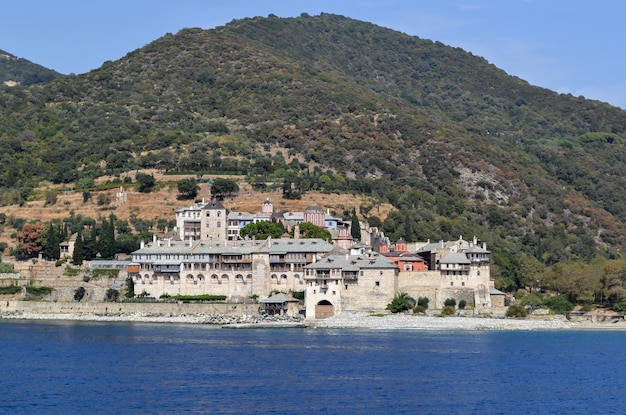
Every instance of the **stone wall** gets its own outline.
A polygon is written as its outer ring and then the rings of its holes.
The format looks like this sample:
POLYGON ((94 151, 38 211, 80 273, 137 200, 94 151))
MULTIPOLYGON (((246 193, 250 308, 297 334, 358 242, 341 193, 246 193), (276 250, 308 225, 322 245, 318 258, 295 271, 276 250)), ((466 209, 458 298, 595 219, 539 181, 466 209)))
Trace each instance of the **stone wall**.
POLYGON ((170 315, 175 316, 188 315, 201 315, 212 316, 227 315, 239 317, 259 312, 259 304, 201 304, 179 303, 118 303, 90 302, 86 303, 72 302, 54 302, 11 300, 0 300, 0 312, 14 312, 30 314, 99 314, 103 315, 107 314, 170 315))

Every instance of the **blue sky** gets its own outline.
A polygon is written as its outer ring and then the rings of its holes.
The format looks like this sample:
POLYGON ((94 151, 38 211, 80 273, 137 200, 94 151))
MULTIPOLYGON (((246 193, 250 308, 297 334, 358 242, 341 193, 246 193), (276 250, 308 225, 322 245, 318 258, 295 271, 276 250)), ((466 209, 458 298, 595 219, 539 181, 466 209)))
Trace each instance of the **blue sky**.
POLYGON ((234 19, 272 14, 283 17, 297 16, 304 12, 314 15, 324 12, 339 14, 460 48, 483 57, 496 66, 535 85, 563 93, 604 101, 626 109, 626 75, 623 42, 626 38, 626 0, 448 0, 302 0, 110 0, 105 2, 82 0, 22 0, 5 2, 1 7, 0 49, 63 73, 81 74, 97 68, 105 61, 118 59, 167 33, 175 33, 186 27, 212 28, 223 25, 234 19))

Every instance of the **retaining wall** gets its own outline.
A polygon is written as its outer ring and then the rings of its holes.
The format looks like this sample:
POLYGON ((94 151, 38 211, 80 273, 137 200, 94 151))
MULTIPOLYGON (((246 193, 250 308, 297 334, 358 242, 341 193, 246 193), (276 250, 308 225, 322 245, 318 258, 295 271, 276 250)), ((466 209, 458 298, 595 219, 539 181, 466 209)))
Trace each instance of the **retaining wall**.
POLYGON ((180 303, 135 303, 93 302, 84 303, 74 302, 56 302, 9 300, 0 300, 0 312, 15 312, 33 314, 113 314, 168 315, 176 316, 189 315, 217 316, 226 315, 238 317, 258 313, 260 304, 202 304, 180 303))

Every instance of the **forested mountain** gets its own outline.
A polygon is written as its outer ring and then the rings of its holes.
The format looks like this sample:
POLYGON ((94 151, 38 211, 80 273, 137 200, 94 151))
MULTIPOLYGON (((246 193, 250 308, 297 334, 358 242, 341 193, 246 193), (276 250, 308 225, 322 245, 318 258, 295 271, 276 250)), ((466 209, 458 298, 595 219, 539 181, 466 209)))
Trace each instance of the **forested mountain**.
MULTIPOLYGON (((174 171, 217 172, 241 172, 260 185, 267 179, 283 179, 285 192, 290 198, 312 189, 333 192, 366 193, 397 207, 381 226, 390 237, 410 240, 447 239, 476 235, 489 243, 505 268, 509 256, 522 252, 548 265, 564 261, 588 261, 597 256, 615 257, 625 245, 626 194, 626 112, 604 103, 552 92, 511 76, 480 58, 460 49, 336 15, 324 14, 294 18, 267 17, 238 20, 213 30, 189 29, 165 36, 94 71, 28 87, 2 87, 0 99, 0 203, 16 203, 42 180, 88 186, 96 176, 145 167, 174 171), (265 151, 274 146, 286 147, 290 155, 301 154, 306 162, 288 162, 265 151)), ((364 206, 360 215, 379 225, 371 206, 364 206)))
POLYGON ((49 81, 61 78, 63 75, 22 58, 18 58, 7 52, 0 50, 0 84, 7 83, 11 85, 16 83, 25 86, 49 81))

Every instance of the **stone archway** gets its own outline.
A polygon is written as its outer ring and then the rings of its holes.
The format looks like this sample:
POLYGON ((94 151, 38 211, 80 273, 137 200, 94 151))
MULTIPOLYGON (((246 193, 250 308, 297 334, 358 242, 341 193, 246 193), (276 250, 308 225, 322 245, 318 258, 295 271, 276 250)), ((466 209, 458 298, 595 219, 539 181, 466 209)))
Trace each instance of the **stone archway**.
POLYGON ((331 303, 327 300, 320 300, 315 306, 315 318, 319 319, 320 318, 326 318, 334 316, 334 307, 332 303, 331 303))

